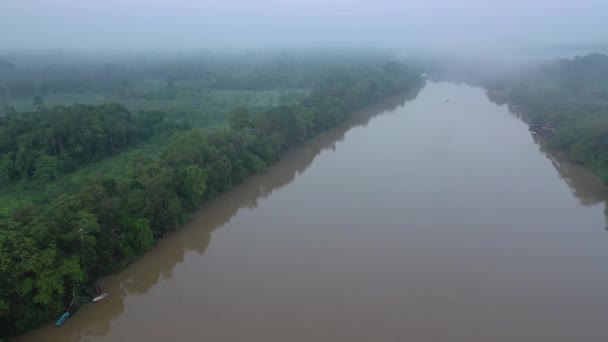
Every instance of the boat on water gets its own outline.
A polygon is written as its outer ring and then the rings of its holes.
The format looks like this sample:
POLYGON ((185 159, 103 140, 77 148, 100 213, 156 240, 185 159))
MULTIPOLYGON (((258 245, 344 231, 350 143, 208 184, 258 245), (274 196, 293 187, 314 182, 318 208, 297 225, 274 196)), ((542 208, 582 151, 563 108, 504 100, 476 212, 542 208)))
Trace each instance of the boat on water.
POLYGON ((63 313, 57 321, 56 320, 55 327, 59 327, 69 318, 70 314, 70 312, 68 311, 64 313, 63 313))
MULTIPOLYGON (((68 309, 68 311, 64 312, 55 323, 54 325, 55 327, 59 327, 63 325, 66 320, 70 317, 70 311, 74 302, 74 298, 68 309)), ((96 303, 105 299, 109 296, 109 293, 103 293, 97 296, 98 297, 93 298, 92 302, 96 303)))
POLYGON ((74 303, 75 297, 75 286, 73 286, 72 299, 69 306, 68 305, 67 311, 63 313, 55 323, 54 325, 55 327, 59 327, 63 325, 65 321, 69 318, 71 314, 71 310, 74 303))
POLYGON ((97 296, 98 297, 93 298, 92 302, 96 303, 97 302, 101 301, 105 299, 109 296, 109 293, 104 293, 97 296))

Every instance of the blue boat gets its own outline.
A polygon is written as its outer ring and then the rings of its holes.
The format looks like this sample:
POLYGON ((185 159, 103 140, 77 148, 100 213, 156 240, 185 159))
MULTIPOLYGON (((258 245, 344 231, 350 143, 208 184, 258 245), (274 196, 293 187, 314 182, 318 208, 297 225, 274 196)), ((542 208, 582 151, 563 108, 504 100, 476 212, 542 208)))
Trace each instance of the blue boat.
POLYGON ((58 327, 62 325, 65 321, 69 317, 70 313, 71 312, 67 311, 56 321, 55 326, 56 327, 58 327))

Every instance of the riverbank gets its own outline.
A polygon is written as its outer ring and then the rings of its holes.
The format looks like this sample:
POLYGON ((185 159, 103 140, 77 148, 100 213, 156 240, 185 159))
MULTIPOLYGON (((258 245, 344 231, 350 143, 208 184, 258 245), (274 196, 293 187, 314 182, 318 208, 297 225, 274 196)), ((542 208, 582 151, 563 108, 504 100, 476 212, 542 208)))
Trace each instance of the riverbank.
POLYGON ((500 85, 500 90, 488 91, 488 96, 497 103, 504 102, 528 124, 533 132, 546 139, 550 147, 565 154, 573 162, 584 165, 593 171, 604 183, 608 183, 608 104, 606 93, 608 62, 608 55, 595 53, 569 59, 560 59, 543 62, 536 66, 514 72, 508 76, 498 76, 492 81, 500 85))
POLYGON ((16 341, 80 341, 90 330, 101 332, 109 330, 112 321, 125 312, 128 298, 140 294, 146 294, 160 281, 171 278, 176 267, 183 263, 189 254, 203 255, 211 242, 211 233, 228 223, 239 211, 253 209, 274 193, 293 181, 297 176, 306 172, 316 158, 326 151, 333 151, 344 139, 347 132, 355 128, 364 128, 375 117, 387 111, 393 111, 415 97, 419 89, 410 92, 389 97, 364 109, 353 112, 348 120, 335 128, 325 132, 287 151, 278 162, 272 165, 263 173, 251 176, 228 192, 223 193, 208 201, 191 213, 181 229, 174 231, 165 238, 158 241, 157 245, 125 269, 117 274, 102 277, 99 281, 104 290, 110 292, 111 296, 105 303, 98 305, 86 305, 60 329, 47 325, 22 336, 16 341))
POLYGON ((101 275, 116 272, 154 246, 154 240, 164 237, 184 222, 184 214, 193 210, 204 200, 208 200, 240 183, 249 175, 263 172, 264 168, 277 160, 281 154, 302 142, 347 120, 353 111, 396 93, 419 88, 422 81, 418 75, 405 67, 396 73, 393 64, 390 70, 377 70, 365 77, 353 75, 339 83, 322 84, 298 105, 280 107, 252 116, 245 110, 236 111, 230 119, 231 130, 218 130, 212 133, 194 130, 179 135, 155 158, 144 156, 133 160, 132 169, 126 179, 117 179, 101 175, 83 187, 78 194, 61 197, 41 210, 26 213, 25 219, 11 222, 15 229, 0 231, 0 245, 5 246, 8 242, 38 247, 42 251, 26 250, 32 257, 32 268, 26 269, 19 266, 18 255, 9 253, 4 260, 14 265, 2 281, 2 289, 9 301, 10 314, 3 316, 0 324, 2 335, 35 326, 56 315, 71 298, 67 298, 66 288, 72 288, 74 283, 87 284, 101 275), (31 279, 26 290, 16 287, 17 279, 31 279), (40 228, 46 231, 45 239, 41 240, 40 228), (34 305, 42 299, 45 306, 34 305), (49 238, 56 243, 49 245, 49 238))
POLYGON ((21 337, 21 341, 72 342, 207 340, 230 342, 255 341, 348 341, 352 342, 410 340, 423 342, 449 340, 466 341, 478 339, 496 342, 590 340, 603 335, 608 305, 603 296, 608 280, 603 261, 608 257, 604 209, 605 199, 585 177, 566 183, 562 177, 577 178, 580 170, 562 162, 557 169, 535 142, 525 123, 510 114, 506 106, 491 105, 481 89, 458 84, 429 82, 416 98, 401 105, 399 100, 375 113, 353 115, 352 120, 289 150, 262 174, 253 176, 195 210, 188 221, 124 271, 102 279, 102 287, 113 295, 101 305, 85 306, 59 330, 48 326, 21 337))

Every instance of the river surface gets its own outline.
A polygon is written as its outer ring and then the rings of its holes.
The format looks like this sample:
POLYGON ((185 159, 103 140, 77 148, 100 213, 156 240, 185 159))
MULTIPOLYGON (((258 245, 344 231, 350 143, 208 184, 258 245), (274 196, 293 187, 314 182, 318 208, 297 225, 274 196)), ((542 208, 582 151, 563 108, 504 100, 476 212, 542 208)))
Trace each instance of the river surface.
POLYGON ((85 306, 61 328, 44 327, 20 338, 24 341, 240 341, 247 342, 352 341, 563 342, 608 340, 608 236, 605 210, 608 191, 591 173, 546 151, 531 137, 526 125, 505 107, 492 104, 481 89, 450 83, 428 83, 414 99, 403 95, 356 114, 352 121, 293 150, 263 175, 254 177, 203 206, 180 231, 174 233, 122 273, 102 279, 102 287, 112 295, 104 302, 85 306))

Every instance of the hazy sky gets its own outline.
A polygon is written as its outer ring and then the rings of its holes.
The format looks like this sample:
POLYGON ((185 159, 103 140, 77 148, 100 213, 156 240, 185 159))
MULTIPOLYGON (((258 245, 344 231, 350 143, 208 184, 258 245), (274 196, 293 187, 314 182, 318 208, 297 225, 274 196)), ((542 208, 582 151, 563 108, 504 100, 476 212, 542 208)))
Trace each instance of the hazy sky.
POLYGON ((403 0, 216 0, 0 0, 0 49, 22 48, 143 49, 255 48, 330 46, 400 46, 445 47, 451 49, 488 49, 503 45, 514 46, 535 44, 588 43, 604 42, 608 37, 608 0, 507 0, 503 1, 481 0, 448 1, 444 0, 409 1, 403 0))

